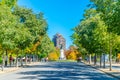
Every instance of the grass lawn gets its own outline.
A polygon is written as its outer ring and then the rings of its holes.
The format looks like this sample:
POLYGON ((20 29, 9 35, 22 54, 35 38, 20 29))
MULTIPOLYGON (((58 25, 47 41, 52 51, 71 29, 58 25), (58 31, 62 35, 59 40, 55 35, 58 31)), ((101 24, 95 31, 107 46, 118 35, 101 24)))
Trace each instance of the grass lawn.
POLYGON ((57 62, 78 62, 75 60, 56 60, 58 61, 54 61, 57 62))

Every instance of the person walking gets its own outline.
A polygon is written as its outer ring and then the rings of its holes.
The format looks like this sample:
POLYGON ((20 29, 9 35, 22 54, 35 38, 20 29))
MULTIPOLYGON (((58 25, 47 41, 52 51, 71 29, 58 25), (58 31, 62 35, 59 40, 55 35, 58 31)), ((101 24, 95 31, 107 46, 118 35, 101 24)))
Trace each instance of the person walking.
POLYGON ((11 54, 9 60, 10 62, 10 67, 11 67, 13 59, 11 54))

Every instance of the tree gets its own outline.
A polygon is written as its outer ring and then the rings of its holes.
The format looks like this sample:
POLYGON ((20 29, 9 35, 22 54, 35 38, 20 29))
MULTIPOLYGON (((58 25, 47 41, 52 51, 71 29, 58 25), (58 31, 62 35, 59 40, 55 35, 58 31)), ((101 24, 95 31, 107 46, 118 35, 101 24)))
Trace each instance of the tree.
POLYGON ((65 52, 66 58, 72 60, 76 60, 81 56, 82 56, 80 52, 79 53, 77 48, 78 47, 76 47, 72 45, 68 48, 70 49, 65 52))
MULTIPOLYGON (((15 31, 15 26, 17 22, 16 23, 16 18, 13 14, 12 16, 11 9, 5 5, 0 5, 0 14, 1 12, 0 17, 0 25, 1 23, 0 27, 1 31, 0 32, 0 43, 4 51, 5 53, 6 51, 6 57, 8 55, 7 51, 14 48, 15 46, 14 40, 16 29, 15 31)), ((7 57, 6 59, 6 67, 7 65, 7 57)))
POLYGON ((120 1, 118 0, 90 0, 94 3, 92 4, 95 5, 96 9, 101 16, 101 17, 106 24, 108 27, 109 25, 108 30, 110 33, 111 31, 115 33, 120 34, 119 30, 120 28, 119 26, 120 22, 119 24, 119 19, 120 7, 119 9, 120 3, 119 5, 120 1))
POLYGON ((59 55, 55 52, 51 52, 50 54, 49 52, 48 59, 51 60, 58 60, 59 59, 59 55))
POLYGON ((44 18, 43 19, 43 14, 42 13, 36 14, 35 15, 31 9, 29 9, 22 7, 15 7, 13 13, 14 15, 18 16, 20 23, 24 25, 24 27, 28 29, 29 33, 32 37, 33 38, 28 38, 29 40, 24 43, 26 43, 28 44, 24 47, 28 48, 29 46, 29 50, 31 48, 31 52, 38 52, 36 48, 41 44, 42 43, 40 43, 43 37, 46 33, 47 29, 47 24, 44 18), (32 46, 32 48, 30 47, 32 46))
MULTIPOLYGON (((32 11, 32 9, 29 9, 24 7, 20 7, 16 5, 17 1, 18 0, 0 0, 0 30, 1 28, 0 35, 0 46, 2 47, 3 63, 4 61, 4 54, 5 52, 7 57, 9 52, 9 51, 13 51, 13 53, 16 53, 16 60, 17 62, 18 53, 21 57, 21 64, 22 62, 22 57, 29 53, 38 53, 34 55, 37 55, 41 52, 42 54, 42 51, 47 54, 51 53, 54 49, 54 46, 47 34, 47 30, 48 28, 46 20, 45 20, 42 12, 41 12, 37 14, 32 11), (47 44, 46 42, 47 40, 47 44), (20 53, 22 54, 19 54, 20 53)), ((7 63, 7 61, 8 57, 6 60, 6 65, 7 63)))
POLYGON ((46 58, 49 54, 49 53, 53 52, 55 49, 53 42, 52 42, 48 36, 49 35, 44 35, 44 36, 41 41, 40 43, 42 43, 37 47, 37 51, 38 51, 43 54, 47 54, 46 58))
POLYGON ((118 0, 90 0, 94 3, 92 4, 95 5, 96 9, 98 12, 99 15, 100 13, 101 18, 105 23, 108 27, 109 37, 109 48, 110 62, 110 70, 112 70, 111 66, 112 67, 111 63, 112 61, 111 59, 112 57, 111 58, 113 50, 112 44, 113 40, 112 42, 113 38, 112 40, 113 36, 112 38, 112 33, 118 34, 119 35, 120 34, 119 29, 120 29, 119 25, 120 23, 119 22, 120 18, 119 20, 120 7, 119 9, 120 3, 119 5, 120 1, 118 0))
MULTIPOLYGON (((106 52, 106 48, 109 48, 107 47, 106 46, 108 42, 107 41, 108 38, 107 33, 107 28, 104 23, 100 18, 100 16, 95 9, 89 9, 87 10, 86 11, 84 15, 84 19, 80 22, 80 24, 74 28, 74 32, 75 31, 73 35, 72 36, 74 42, 78 47, 82 48, 81 50, 83 49, 84 51, 90 53, 90 54, 94 53, 95 53, 95 65, 96 63, 96 53, 102 53, 101 50, 105 52, 106 52)), ((90 55, 89 60, 92 60, 91 59, 91 55, 90 55)), ((89 61, 90 64, 91 61, 90 61, 89 61)))
POLYGON ((0 3, 0 5, 6 5, 8 7, 12 8, 16 5, 17 1, 18 0, 1 0, 0 3))

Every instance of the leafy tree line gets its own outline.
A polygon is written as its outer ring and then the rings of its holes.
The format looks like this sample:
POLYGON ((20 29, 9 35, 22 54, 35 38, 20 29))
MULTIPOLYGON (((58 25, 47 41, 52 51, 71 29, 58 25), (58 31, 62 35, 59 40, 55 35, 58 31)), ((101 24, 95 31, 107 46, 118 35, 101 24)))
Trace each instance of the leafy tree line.
MULTIPOLYGON (((11 54, 15 53, 16 59, 16 65, 17 67, 18 60, 18 56, 21 56, 21 58, 25 56, 26 56, 26 60, 28 54, 33 54, 37 56, 38 55, 42 53, 42 54, 48 54, 53 51, 55 50, 55 49, 52 42, 48 36, 47 32, 48 28, 47 22, 46 21, 43 16, 43 14, 42 12, 38 13, 37 14, 32 11, 32 9, 24 8, 26 7, 21 7, 16 4, 17 2, 17 0, 0 0, 0 30, 0 55, 2 58, 3 67, 4 67, 4 63, 6 67, 8 63, 8 58, 11 54)), ((43 57, 47 57, 47 55, 46 56, 43 57)), ((21 63, 22 65, 22 60, 21 63)))
MULTIPOLYGON (((117 6, 120 6, 120 0, 89 0, 93 3, 89 4, 89 7, 86 11, 85 9, 84 17, 80 22, 73 30, 74 32, 72 36, 73 43, 78 47, 80 52, 84 55, 89 55, 89 63, 91 63, 91 55, 94 55, 94 64, 96 65, 97 56, 99 56, 100 62, 100 67, 101 65, 101 58, 102 54, 109 54, 110 71, 111 69, 112 71, 112 58, 115 59, 115 55, 117 55, 116 52, 117 54, 120 50, 120 30, 119 24, 120 20, 119 21, 120 8, 117 6)), ((105 56, 104 58, 104 68, 105 66, 105 56)))

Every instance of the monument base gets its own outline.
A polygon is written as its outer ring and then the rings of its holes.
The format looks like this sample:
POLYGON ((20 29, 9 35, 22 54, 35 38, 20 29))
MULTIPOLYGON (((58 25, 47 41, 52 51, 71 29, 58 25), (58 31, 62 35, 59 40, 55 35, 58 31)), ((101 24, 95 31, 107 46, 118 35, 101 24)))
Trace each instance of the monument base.
POLYGON ((62 48, 60 51, 60 58, 58 59, 63 60, 65 60, 66 59, 64 54, 64 50, 62 48))

